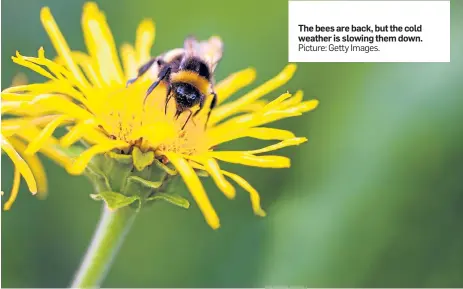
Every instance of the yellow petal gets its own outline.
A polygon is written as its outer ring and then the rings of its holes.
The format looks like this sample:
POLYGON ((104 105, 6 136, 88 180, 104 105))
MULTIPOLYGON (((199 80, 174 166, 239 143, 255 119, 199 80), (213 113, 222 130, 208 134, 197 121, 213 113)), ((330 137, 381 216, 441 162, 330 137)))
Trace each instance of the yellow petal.
POLYGON ((137 76, 137 72, 138 66, 135 51, 132 45, 126 43, 122 45, 120 49, 120 53, 122 61, 126 79, 129 79, 137 76))
POLYGON ((2 101, 1 109, 1 113, 2 115, 8 113, 9 113, 21 107, 24 102, 25 101, 2 101))
POLYGON ((276 76, 270 80, 256 88, 251 91, 230 104, 229 106, 223 106, 219 107, 212 112, 211 117, 210 123, 213 124, 218 122, 231 115, 240 108, 249 104, 257 100, 261 97, 278 88, 285 84, 291 79, 294 74, 296 70, 296 64, 289 64, 276 76))
MULTIPOLYGON (((258 193, 246 180, 241 177, 237 175, 227 171, 221 170, 221 173, 226 176, 231 178, 232 179, 239 185, 249 193, 252 206, 253 210, 255 214, 262 217, 266 216, 266 215, 265 211, 261 208, 260 201, 260 197, 258 193)), ((200 163, 192 163, 192 166, 197 169, 203 170, 204 171, 206 170, 204 166, 199 164, 200 163)))
POLYGON ((37 194, 38 198, 44 199, 47 196, 48 192, 48 181, 46 176, 45 169, 42 163, 37 155, 24 155, 24 159, 25 159, 34 175, 37 185, 37 194))
POLYGON ((24 178, 28 186, 30 192, 34 195, 37 191, 37 185, 33 174, 31 170, 25 160, 21 157, 10 143, 2 136, 1 143, 1 147, 6 153, 12 161, 17 169, 24 178))
POLYGON ((75 160, 66 170, 71 174, 77 175, 82 174, 88 164, 94 156, 110 151, 117 148, 125 148, 129 145, 122 141, 109 141, 106 143, 98 144, 93 146, 89 149, 85 151, 77 158, 75 160))
POLYGON ((14 173, 13 184, 9 199, 8 200, 4 205, 4 210, 9 210, 16 199, 17 196, 19 191, 20 179, 20 174, 19 170, 15 168, 14 173))
POLYGON ((82 27, 83 29, 85 42, 90 55, 97 60, 98 66, 98 70, 103 80, 107 84, 123 84, 123 74, 113 36, 107 23, 104 14, 100 12, 97 5, 92 2, 87 2, 84 6, 84 10, 82 18, 82 27))
POLYGON ((204 169, 211 175, 218 188, 223 192, 226 197, 230 199, 234 199, 236 195, 236 192, 234 188, 225 178, 222 174, 219 166, 216 160, 212 158, 206 159, 208 158, 192 157, 190 158, 201 163, 204 165, 204 169))
POLYGON ((88 82, 83 75, 81 71, 71 56, 70 49, 67 43, 57 25, 48 7, 42 8, 40 17, 43 25, 52 42, 53 45, 57 52, 64 60, 68 68, 73 75, 77 81, 81 86, 85 87, 89 86, 88 82))
POLYGON ((296 115, 300 115, 300 112, 290 113, 282 113, 278 110, 269 112, 263 111, 258 111, 254 113, 250 113, 237 116, 233 117, 226 121, 214 127, 210 128, 207 132, 211 139, 221 138, 226 131, 226 133, 233 132, 239 132, 254 127, 266 124, 272 121, 296 115))
POLYGON ((266 109, 269 110, 278 108, 282 102, 288 99, 292 96, 290 93, 284 93, 277 98, 266 105, 266 109))
MULTIPOLYGON (((93 86, 98 87, 103 87, 103 82, 101 78, 101 76, 97 70, 96 65, 97 67, 96 61, 93 60, 88 54, 78 51, 71 51, 71 54, 75 62, 81 67, 84 72, 86 77, 90 80, 93 86)), ((61 60, 61 58, 58 58, 55 60, 58 64, 61 60)))
MULTIPOLYGON (((42 153, 52 160, 54 161, 63 167, 69 166, 71 162, 71 159, 61 151, 59 149, 57 145, 58 141, 52 136, 45 142, 40 151, 42 153)), ((21 128, 16 134, 18 137, 28 142, 30 142, 34 139, 40 134, 40 130, 33 126, 21 128)))
POLYGON ((252 206, 253 210, 255 214, 262 217, 266 216, 266 215, 265 211, 261 208, 260 201, 260 197, 258 193, 246 180, 239 176, 235 174, 225 171, 222 170, 222 173, 232 179, 239 185, 249 193, 252 206))
POLYGON ((60 145, 66 148, 69 147, 82 138, 90 139, 90 143, 100 143, 109 140, 109 138, 95 130, 95 128, 97 125, 96 120, 92 119, 90 119, 80 122, 72 127, 69 132, 60 139, 60 145))
POLYGON ((298 90, 292 97, 286 100, 281 104, 280 109, 284 109, 289 107, 294 106, 300 103, 303 99, 303 92, 302 90, 298 90))
POLYGON ((68 119, 69 121, 69 117, 65 116, 60 116, 50 122, 44 127, 39 135, 31 142, 29 144, 26 150, 25 149, 25 154, 31 155, 37 152, 44 144, 49 137, 53 134, 57 127, 64 124, 68 119))
POLYGON ((294 135, 291 131, 279 129, 263 127, 256 127, 258 128, 253 128, 248 130, 248 136, 254 138, 264 140, 282 140, 294 137, 294 135))
POLYGON ((25 154, 26 146, 23 142, 15 138, 10 138, 9 140, 11 144, 15 147, 17 151, 26 162, 31 170, 37 185, 37 196, 42 199, 46 197, 48 189, 48 182, 46 176, 45 170, 39 158, 36 154, 30 155, 25 154))
POLYGON ((253 103, 239 109, 237 112, 257 112, 261 110, 266 106, 268 102, 264 100, 260 100, 253 102, 253 103))
POLYGON ((318 100, 314 99, 315 100, 310 100, 303 102, 296 106, 295 105, 295 110, 299 111, 300 112, 306 112, 310 111, 314 109, 318 106, 319 102, 318 100))
POLYGON ((207 153, 207 155, 226 162, 245 165, 250 166, 268 168, 285 168, 290 167, 290 159, 286 157, 270 155, 271 156, 257 156, 241 152, 230 152, 222 151, 220 152, 211 152, 207 153))
POLYGON ((1 121, 2 129, 2 134, 5 138, 16 134, 23 129, 27 129, 31 127, 42 126, 59 117, 58 115, 46 115, 48 116, 32 117, 19 117, 6 119, 1 121))
POLYGON ((93 128, 86 126, 84 130, 83 129, 83 134, 82 138, 87 142, 91 144, 103 143, 110 139, 109 137, 98 129, 97 128, 93 128))
POLYGON ((139 25, 137 29, 136 34, 135 50, 137 54, 136 58, 140 66, 147 62, 151 57, 150 51, 155 39, 155 25, 151 19, 144 19, 139 25))
POLYGON ((17 64, 28 68, 33 71, 51 80, 52 80, 57 78, 51 74, 40 66, 38 65, 25 60, 17 51, 17 57, 12 57, 12 61, 17 64))
POLYGON ((37 96, 33 101, 27 103, 23 103, 20 107, 26 110, 32 110, 37 109, 37 105, 42 108, 42 113, 48 112, 57 113, 61 113, 67 115, 72 118, 83 119, 87 119, 92 117, 91 113, 82 107, 77 105, 71 101, 67 100, 63 98, 59 95, 47 94, 37 96))
POLYGON ((93 66, 91 62, 81 62, 78 64, 80 64, 85 73, 85 74, 92 83, 93 86, 99 88, 103 87, 103 83, 100 76, 96 70, 93 66))
POLYGON ((204 216, 207 223, 214 229, 220 228, 220 224, 218 216, 211 204, 209 199, 198 177, 194 171, 185 159, 177 155, 178 154, 168 152, 166 155, 169 160, 176 168, 182 177, 185 183, 189 190, 199 207, 204 216))
POLYGON ((50 92, 52 92, 58 97, 67 98, 65 95, 71 96, 73 98, 77 100, 85 105, 88 103, 82 93, 78 91, 69 85, 69 83, 61 81, 50 81, 45 83, 37 83, 12 87, 3 90, 2 93, 27 92, 31 94, 35 94, 35 97, 42 94, 46 94, 50 95, 50 92), (57 95, 62 93, 63 95, 57 95))
POLYGON ((247 86, 253 82, 256 77, 256 70, 252 68, 248 68, 232 74, 225 79, 219 82, 215 87, 216 92, 218 97, 218 104, 222 103, 232 95, 242 88, 247 86))
POLYGON ((301 137, 296 137, 298 138, 293 138, 284 140, 279 143, 265 147, 264 148, 250 151, 246 151, 247 153, 252 154, 258 154, 272 151, 280 149, 289 146, 293 146, 298 145, 307 141, 307 138, 301 137))
POLYGON ((248 128, 259 126, 283 119, 302 115, 302 113, 307 111, 316 107, 318 103, 315 99, 310 101, 301 103, 291 107, 287 107, 283 102, 273 108, 267 105, 262 110, 233 117, 218 125, 207 130, 207 132, 211 139, 219 139, 224 136, 224 131, 228 133, 236 131, 239 132, 245 130, 248 128))
POLYGON ((4 102, 5 101, 31 101, 35 96, 31 94, 14 93, 10 93, 2 92, 1 96, 2 102, 3 104, 4 102))
POLYGON ((241 138, 248 137, 264 140, 283 140, 295 137, 293 133, 287 130, 278 129, 263 127, 258 127, 254 128, 239 130, 234 131, 236 132, 222 133, 216 133, 210 136, 208 144, 210 148, 222 143, 241 138))
POLYGON ((72 86, 77 86, 81 89, 86 89, 81 86, 75 78, 63 65, 64 64, 59 64, 46 58, 44 50, 42 46, 38 51, 38 57, 29 57, 20 55, 17 51, 17 57, 35 64, 39 65, 48 69, 53 75, 53 77, 47 77, 50 78, 60 80, 65 80, 71 82, 72 86))

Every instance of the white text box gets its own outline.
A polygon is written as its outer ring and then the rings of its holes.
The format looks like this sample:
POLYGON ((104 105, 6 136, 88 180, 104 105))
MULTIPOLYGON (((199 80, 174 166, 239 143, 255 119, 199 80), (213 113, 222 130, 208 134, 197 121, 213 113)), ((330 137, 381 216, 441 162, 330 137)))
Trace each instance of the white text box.
POLYGON ((450 1, 289 1, 289 62, 450 62, 450 1))

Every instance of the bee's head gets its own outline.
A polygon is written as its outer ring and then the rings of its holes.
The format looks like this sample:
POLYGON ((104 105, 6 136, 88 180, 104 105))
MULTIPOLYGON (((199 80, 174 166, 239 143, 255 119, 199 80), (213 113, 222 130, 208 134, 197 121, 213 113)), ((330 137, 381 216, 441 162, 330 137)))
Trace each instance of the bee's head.
POLYGON ((172 90, 175 96, 178 105, 182 105, 181 106, 190 108, 199 103, 201 99, 201 94, 199 90, 194 86, 188 83, 182 82, 172 83, 172 90))

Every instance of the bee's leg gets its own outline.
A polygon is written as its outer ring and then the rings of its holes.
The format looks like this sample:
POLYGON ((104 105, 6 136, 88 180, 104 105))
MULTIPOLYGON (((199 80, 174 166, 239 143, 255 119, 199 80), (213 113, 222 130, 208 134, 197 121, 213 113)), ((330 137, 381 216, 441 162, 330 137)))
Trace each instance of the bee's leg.
POLYGON ((202 109, 204 105, 204 101, 205 103, 204 99, 202 99, 199 104, 199 106, 198 111, 197 109, 193 115, 194 118, 198 113, 199 115, 199 113, 202 109))
POLYGON ((152 58, 146 63, 141 66, 138 70, 137 76, 134 78, 128 80, 126 84, 126 87, 133 83, 146 73, 152 66, 157 60, 159 66, 159 62, 157 58, 152 58))
POLYGON ((204 106, 205 101, 203 100, 205 99, 201 99, 201 101, 199 103, 199 108, 195 111, 193 115, 192 114, 193 118, 190 120, 194 123, 192 124, 195 124, 194 119, 195 116, 201 111, 204 106))
POLYGON ((193 114, 191 110, 189 110, 189 114, 190 113, 185 122, 183 126, 182 127, 182 131, 190 119, 192 115, 193 114))
POLYGON ((144 99, 144 103, 145 103, 147 98, 152 91, 158 86, 160 82, 170 74, 171 68, 170 66, 165 66, 160 72, 158 78, 148 89, 144 99))
POLYGON ((184 111, 180 110, 177 109, 177 110, 174 116, 175 120, 177 120, 182 112, 184 111))
POLYGON ((207 124, 209 120, 211 113, 214 107, 216 106, 217 102, 217 94, 214 92, 212 92, 213 99, 212 99, 207 116, 207 118, 205 124, 205 128, 207 128, 207 124))
POLYGON ((167 110, 168 104, 172 96, 171 95, 172 86, 170 84, 167 91, 167 92, 165 104, 165 114, 167 114, 167 110))

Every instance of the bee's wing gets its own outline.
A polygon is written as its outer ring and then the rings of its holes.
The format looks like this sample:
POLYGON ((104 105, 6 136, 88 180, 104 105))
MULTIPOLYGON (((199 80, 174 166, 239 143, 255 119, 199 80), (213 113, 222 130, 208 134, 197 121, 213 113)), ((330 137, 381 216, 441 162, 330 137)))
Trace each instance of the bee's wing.
POLYGON ((184 47, 185 55, 188 57, 199 57, 200 55, 200 44, 194 36, 190 36, 186 38, 184 42, 184 47))
MULTIPOLYGON (((155 56, 155 60, 162 60, 162 61, 166 63, 170 63, 172 61, 176 58, 184 53, 184 48, 177 48, 170 50, 163 53, 156 57, 155 56)), ((152 79, 157 79, 162 67, 162 65, 160 65, 155 61, 151 67, 149 69, 149 74, 152 79)))
POLYGON ((196 38, 192 36, 186 38, 184 43, 185 55, 190 56, 198 57, 207 63, 212 72, 216 69, 215 68, 222 57, 223 49, 223 42, 219 37, 215 36, 211 37, 206 41, 198 42, 196 38))
POLYGON ((177 48, 173 49, 164 53, 161 57, 164 61, 168 63, 175 59, 176 58, 182 55, 185 51, 185 49, 183 48, 177 48))
POLYGON ((210 67, 212 73, 215 69, 218 63, 222 57, 223 51, 223 43, 219 36, 212 36, 214 37, 210 37, 207 41, 203 41, 199 43, 199 47, 201 58, 206 61, 210 67))

